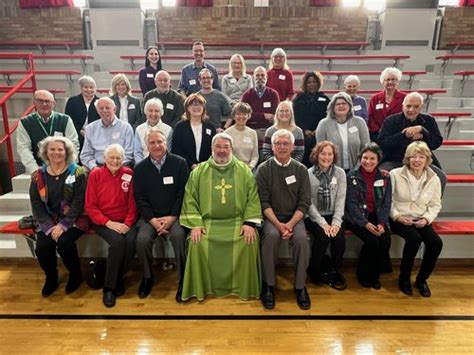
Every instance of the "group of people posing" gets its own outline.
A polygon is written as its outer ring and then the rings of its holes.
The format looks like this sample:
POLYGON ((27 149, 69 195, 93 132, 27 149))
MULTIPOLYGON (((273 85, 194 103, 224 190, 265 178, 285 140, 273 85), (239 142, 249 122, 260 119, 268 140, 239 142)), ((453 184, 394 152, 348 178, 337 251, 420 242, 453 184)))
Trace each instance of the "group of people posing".
POLYGON ((147 50, 147 67, 140 72, 141 88, 148 87, 142 101, 130 95, 131 86, 126 76, 121 73, 112 79, 112 96, 99 98, 95 94, 95 83, 91 77, 80 78, 81 93, 67 100, 65 115, 54 111, 54 96, 41 89, 33 95, 36 112, 21 120, 17 135, 18 151, 27 172, 32 174, 30 193, 34 215, 38 222, 36 255, 47 277, 41 294, 46 298, 58 288, 57 250, 69 272, 66 293, 73 293, 83 281, 75 241, 91 228, 109 244, 103 296, 104 305, 112 308, 125 289, 123 281, 131 260, 137 255, 144 273, 137 294, 143 298, 149 296, 154 283, 152 243, 158 238, 170 238, 175 254, 179 278, 176 300, 182 302, 194 297, 201 300, 210 294, 217 296, 236 294, 242 299, 259 298, 266 309, 275 308, 276 266, 280 241, 288 240, 295 267, 294 288, 298 307, 309 310, 311 303, 305 284, 307 273, 314 284, 325 283, 340 291, 348 287, 342 271, 345 242, 344 229, 349 230, 363 241, 357 272, 358 281, 363 287, 381 289, 380 274, 391 270, 389 251, 392 231, 405 240, 398 282, 402 293, 412 295, 411 271, 421 242, 425 243, 425 253, 414 285, 424 297, 432 295, 427 283, 442 248, 442 240, 431 226, 441 208, 441 197, 446 178, 432 152, 441 145, 443 139, 434 118, 422 112, 423 97, 416 92, 408 94, 398 91, 401 73, 397 68, 388 68, 380 75, 384 91, 373 96, 368 106, 357 94, 359 82, 356 76, 346 77, 345 90, 329 98, 322 92, 323 78, 319 72, 307 72, 302 79, 301 92, 294 96, 293 77, 287 65, 284 50, 277 48, 272 52, 272 69, 257 67, 252 78, 246 74, 244 59, 239 55, 231 56, 230 72, 219 83, 216 69, 204 61, 204 46, 198 41, 193 46, 194 62, 183 68, 178 92, 171 89, 170 75, 161 68, 158 49, 147 50))

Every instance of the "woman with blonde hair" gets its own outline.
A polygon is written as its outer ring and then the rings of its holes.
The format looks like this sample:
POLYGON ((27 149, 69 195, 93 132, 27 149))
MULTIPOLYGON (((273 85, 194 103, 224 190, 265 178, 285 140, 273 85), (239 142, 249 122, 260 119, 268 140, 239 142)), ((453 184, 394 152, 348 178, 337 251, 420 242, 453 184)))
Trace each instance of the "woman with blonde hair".
POLYGON ((434 270, 439 255, 443 246, 442 240, 432 227, 432 223, 436 218, 441 209, 441 185, 439 177, 429 166, 432 161, 431 151, 425 142, 417 141, 410 144, 406 150, 403 162, 404 166, 390 171, 393 195, 390 216, 391 220, 390 224, 393 232, 397 234, 405 240, 399 278, 399 288, 405 295, 413 295, 410 277, 416 255, 422 242, 424 243, 424 255, 416 278, 415 285, 423 297, 430 297, 431 292, 426 281, 434 270))
POLYGON ((233 54, 230 59, 229 64, 229 73, 223 76, 222 81, 222 92, 231 98, 235 102, 239 101, 243 93, 249 89, 253 87, 252 77, 246 73, 246 66, 244 58, 241 54, 233 54))
POLYGON ((136 127, 144 122, 143 114, 141 108, 141 103, 140 99, 131 95, 131 85, 126 75, 121 72, 113 77, 111 84, 111 91, 112 95, 109 97, 115 102, 116 108, 116 115, 119 119, 127 122, 135 129, 136 127))
POLYGON ((292 100, 295 93, 293 82, 293 75, 287 63, 287 56, 285 52, 282 48, 275 48, 272 52, 269 67, 268 75, 267 86, 277 91, 279 95, 280 101, 287 100, 292 100))
POLYGON ((273 157, 272 145, 271 138, 274 133, 280 129, 287 129, 292 133, 295 139, 294 145, 295 147, 292 153, 292 158, 300 162, 302 161, 305 149, 303 131, 296 125, 294 116, 293 105, 292 101, 282 101, 277 107, 274 119, 274 124, 265 131, 264 142, 262 148, 262 156, 263 160, 267 160, 273 157))

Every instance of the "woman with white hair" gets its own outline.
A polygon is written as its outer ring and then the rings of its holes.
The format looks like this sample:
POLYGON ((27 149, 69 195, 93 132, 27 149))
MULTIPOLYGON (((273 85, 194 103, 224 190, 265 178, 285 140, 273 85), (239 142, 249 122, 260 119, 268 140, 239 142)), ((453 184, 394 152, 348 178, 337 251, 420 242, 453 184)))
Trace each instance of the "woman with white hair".
POLYGON ((70 97, 66 104, 64 113, 71 117, 78 135, 81 150, 84 142, 85 126, 90 123, 99 119, 100 117, 96 110, 95 103, 99 98, 96 94, 96 81, 91 77, 86 75, 79 78, 78 83, 80 87, 80 94, 70 97))
POLYGON ((344 169, 346 173, 355 168, 358 161, 358 156, 361 149, 370 141, 368 129, 366 123, 361 117, 354 115, 352 101, 349 95, 343 92, 339 92, 333 96, 328 106, 327 115, 319 124, 316 130, 316 141, 320 142, 324 140, 329 140, 335 144, 339 153, 339 157, 336 162, 336 165, 344 169))
POLYGON ((249 89, 253 87, 252 77, 246 73, 246 66, 244 58, 241 54, 233 54, 230 59, 229 64, 229 73, 223 76, 222 81, 222 92, 231 98, 235 102, 239 101, 243 93, 249 89))
POLYGON ((287 63, 287 56, 285 52, 282 48, 275 48, 272 52, 270 61, 269 70, 267 73, 268 78, 267 82, 267 86, 277 91, 279 95, 280 101, 288 100, 292 100, 295 93, 293 82, 293 75, 287 63))
POLYGON ((365 98, 361 96, 357 95, 357 93, 360 87, 360 80, 357 75, 350 75, 345 78, 344 83, 344 91, 351 97, 353 104, 354 114, 359 117, 363 118, 366 123, 368 122, 368 118, 367 103, 365 98))
POLYGON ((114 76, 111 82, 111 91, 112 95, 109 97, 115 102, 116 108, 116 116, 121 120, 128 122, 134 129, 144 121, 142 112, 140 99, 131 95, 131 85, 129 80, 125 74, 121 73, 114 76))
POLYGON ((152 98, 145 103, 144 110, 147 120, 147 121, 137 127, 135 132, 134 145, 134 156, 135 164, 138 164, 142 160, 149 156, 149 152, 145 140, 146 133, 151 127, 155 127, 165 134, 167 141, 168 150, 171 150, 172 146, 172 135, 173 131, 172 127, 164 123, 161 118, 164 113, 163 105, 161 100, 157 98, 152 98))
POLYGON ((70 294, 79 288, 83 280, 80 265, 80 261, 75 242, 83 233, 89 229, 89 220, 83 215, 86 178, 84 169, 75 163, 77 153, 75 145, 67 138, 58 136, 51 136, 46 138, 39 143, 39 156, 44 162, 43 166, 33 173, 29 192, 33 215, 38 223, 36 231, 36 247, 35 251, 38 261, 46 276, 46 280, 42 290, 42 297, 48 297, 58 288, 58 275, 56 251, 60 255, 64 265, 70 274, 65 290, 65 294, 70 294))
POLYGON ((388 67, 383 70, 380 77, 380 82, 383 86, 383 91, 377 93, 372 96, 369 103, 368 114, 368 124, 371 140, 378 143, 378 134, 385 118, 391 115, 402 112, 402 104, 406 94, 398 90, 399 84, 402 77, 402 73, 398 68, 392 67, 388 67))
POLYGON ((263 160, 267 160, 274 156, 273 155, 271 138, 275 132, 281 129, 285 129, 289 131, 293 134, 295 140, 294 143, 294 149, 291 155, 293 159, 297 160, 298 162, 302 161, 305 152, 304 135, 302 129, 296 126, 293 109, 293 103, 290 101, 282 101, 278 106, 275 113, 274 124, 266 130, 262 150, 262 156, 263 160))
POLYGON ((93 224, 93 228, 97 234, 105 240, 109 246, 103 293, 103 302, 106 307, 115 307, 116 298, 124 294, 123 277, 127 271, 128 265, 135 255, 135 242, 136 232, 135 225, 137 214, 133 191, 133 170, 123 166, 125 152, 120 144, 111 144, 104 150, 105 166, 94 168, 90 173, 87 186, 85 208, 93 224))

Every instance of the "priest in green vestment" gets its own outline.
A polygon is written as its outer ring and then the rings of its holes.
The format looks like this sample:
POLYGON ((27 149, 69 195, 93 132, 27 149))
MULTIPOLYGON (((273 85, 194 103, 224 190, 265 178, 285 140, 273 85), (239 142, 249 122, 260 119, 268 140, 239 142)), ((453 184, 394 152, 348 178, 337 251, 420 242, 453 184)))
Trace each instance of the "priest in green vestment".
POLYGON ((189 229, 188 250, 182 294, 182 299, 186 300, 195 297, 200 301, 210 294, 221 297, 231 294, 237 295, 243 300, 260 297, 261 273, 258 232, 255 227, 262 223, 261 207, 255 178, 248 167, 232 155, 232 137, 225 133, 219 133, 212 139, 212 155, 209 160, 200 164, 193 170, 187 183, 180 218, 181 225, 189 229))

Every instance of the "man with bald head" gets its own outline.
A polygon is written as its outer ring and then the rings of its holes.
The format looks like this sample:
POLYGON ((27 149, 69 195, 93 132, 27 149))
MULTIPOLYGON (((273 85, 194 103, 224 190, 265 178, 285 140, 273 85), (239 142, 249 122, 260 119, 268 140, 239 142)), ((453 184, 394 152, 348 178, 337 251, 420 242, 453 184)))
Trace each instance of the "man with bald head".
MULTIPOLYGON (((379 132, 378 142, 383 152, 383 161, 380 167, 381 169, 390 170, 401 167, 407 146, 414 141, 422 141, 426 143, 432 152, 441 146, 443 142, 443 138, 441 134, 435 118, 428 114, 422 113, 423 103, 423 96, 417 92, 413 92, 406 95, 403 102, 401 113, 392 115, 385 119, 379 132)), ((443 190, 447 179, 446 174, 441 170, 441 166, 438 159, 432 154, 433 162, 431 167, 436 173, 439 176, 443 190)))
POLYGON ((242 96, 241 101, 250 105, 252 109, 251 117, 247 123, 247 126, 257 131, 259 147, 260 149, 262 147, 266 129, 272 125, 275 112, 280 101, 278 92, 271 88, 266 86, 268 77, 267 76, 267 72, 265 68, 261 66, 254 69, 254 81, 255 87, 247 90, 242 96))
POLYGON ((80 157, 81 163, 90 170, 96 167, 104 165, 104 151, 106 147, 112 144, 119 144, 125 149, 125 154, 124 165, 129 166, 133 166, 133 144, 134 134, 131 125, 126 122, 119 119, 116 115, 116 107, 114 101, 107 97, 102 97, 95 102, 96 109, 101 119, 93 122, 88 125, 85 130, 84 145, 80 157))
POLYGON ((180 121, 184 112, 184 99, 179 93, 171 88, 171 78, 168 72, 164 70, 159 70, 155 76, 155 80, 156 88, 146 93, 143 102, 143 109, 147 101, 152 98, 159 98, 163 104, 164 112, 161 118, 164 123, 174 128, 176 124, 180 121))
POLYGON ((44 90, 39 90, 34 93, 33 100, 36 111, 32 113, 20 121, 16 132, 17 148, 18 153, 27 173, 30 174, 37 170, 42 164, 41 159, 37 156, 38 150, 38 143, 45 138, 49 136, 63 136, 69 138, 79 151, 79 145, 78 136, 71 118, 67 115, 53 111, 55 104, 54 96, 48 91, 44 90))

